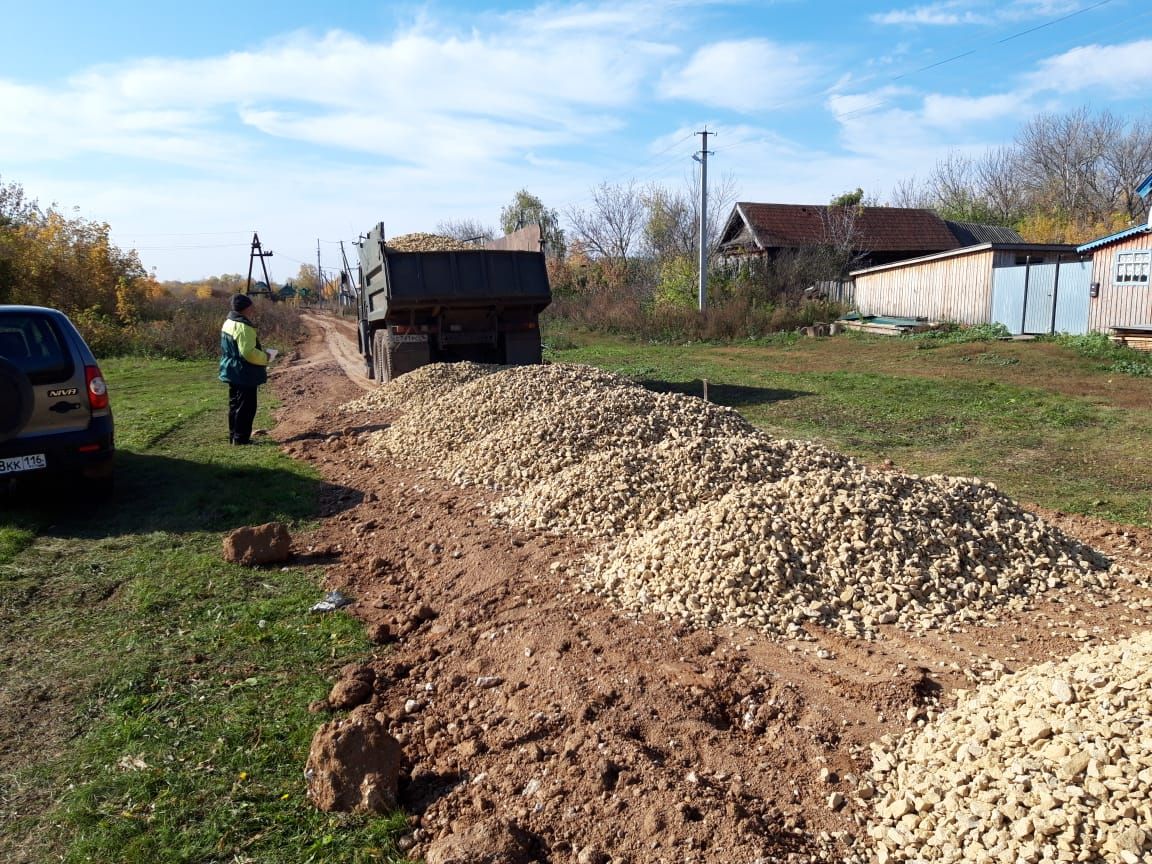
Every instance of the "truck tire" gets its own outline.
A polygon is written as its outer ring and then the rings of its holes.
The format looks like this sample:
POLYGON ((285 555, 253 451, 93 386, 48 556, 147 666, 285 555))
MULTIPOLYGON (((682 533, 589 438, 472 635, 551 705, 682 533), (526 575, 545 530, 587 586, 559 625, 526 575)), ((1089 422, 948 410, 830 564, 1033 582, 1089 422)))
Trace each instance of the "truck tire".
POLYGON ((34 396, 29 379, 19 368, 4 358, 0 356, 0 442, 13 438, 21 432, 30 419, 33 410, 34 396))

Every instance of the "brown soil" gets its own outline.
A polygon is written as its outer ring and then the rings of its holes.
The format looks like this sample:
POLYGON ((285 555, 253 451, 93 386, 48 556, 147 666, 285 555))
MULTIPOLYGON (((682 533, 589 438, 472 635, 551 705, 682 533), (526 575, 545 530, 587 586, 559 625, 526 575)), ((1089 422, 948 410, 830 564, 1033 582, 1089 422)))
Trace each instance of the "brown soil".
MULTIPOLYGON (((485 491, 451 487, 426 472, 367 460, 357 446, 358 437, 388 418, 342 414, 335 407, 363 393, 353 323, 309 315, 310 338, 271 381, 283 403, 273 435, 284 449, 344 488, 344 500, 323 502, 331 515, 308 542, 338 556, 325 581, 356 599, 349 609, 383 646, 371 664, 377 676, 359 712, 373 712, 399 741, 405 754, 398 801, 411 814, 413 854, 447 862, 467 837, 483 836, 500 848, 483 860, 574 862, 751 862, 759 860, 865 860, 867 807, 855 794, 870 763, 868 745, 884 734, 899 735, 930 707, 989 672, 1069 655, 1087 640, 1110 639, 1147 625, 1150 613, 1133 606, 1152 592, 1131 585, 1107 596, 1060 592, 1024 613, 1004 615, 968 632, 915 636, 886 627, 882 641, 867 644, 820 631, 813 642, 777 642, 751 630, 692 631, 673 621, 623 616, 577 588, 574 574, 589 546, 580 538, 519 533, 489 523, 485 491)), ((1152 532, 1046 512, 1061 529, 1098 547, 1134 572, 1152 577, 1152 532)))

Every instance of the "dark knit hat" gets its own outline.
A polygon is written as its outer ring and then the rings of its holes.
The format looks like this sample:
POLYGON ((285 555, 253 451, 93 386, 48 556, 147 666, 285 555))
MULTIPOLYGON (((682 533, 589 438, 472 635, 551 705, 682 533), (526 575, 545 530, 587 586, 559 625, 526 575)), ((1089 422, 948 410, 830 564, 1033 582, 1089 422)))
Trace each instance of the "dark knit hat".
POLYGON ((239 312, 252 306, 253 304, 251 298, 244 294, 237 294, 232 296, 231 301, 231 309, 236 312, 239 312))

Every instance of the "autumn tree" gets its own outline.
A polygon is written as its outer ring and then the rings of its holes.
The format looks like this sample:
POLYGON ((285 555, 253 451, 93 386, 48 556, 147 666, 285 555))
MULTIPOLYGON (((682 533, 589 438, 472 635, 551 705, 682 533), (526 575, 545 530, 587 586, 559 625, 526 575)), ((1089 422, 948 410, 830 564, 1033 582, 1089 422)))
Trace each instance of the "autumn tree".
POLYGON ((548 257, 563 258, 566 251, 566 238, 556 211, 545 206, 540 198, 532 194, 526 189, 520 189, 514 196, 512 202, 500 211, 500 227, 504 234, 510 234, 531 224, 539 225, 548 257))

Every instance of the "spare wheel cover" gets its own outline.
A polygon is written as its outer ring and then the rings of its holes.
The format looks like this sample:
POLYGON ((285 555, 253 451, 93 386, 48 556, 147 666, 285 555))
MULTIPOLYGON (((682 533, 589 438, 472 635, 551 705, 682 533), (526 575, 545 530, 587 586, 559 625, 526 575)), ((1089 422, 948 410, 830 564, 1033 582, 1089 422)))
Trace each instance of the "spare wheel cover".
POLYGON ((26 425, 32 415, 34 395, 28 377, 17 366, 0 356, 0 442, 16 436, 26 425))

